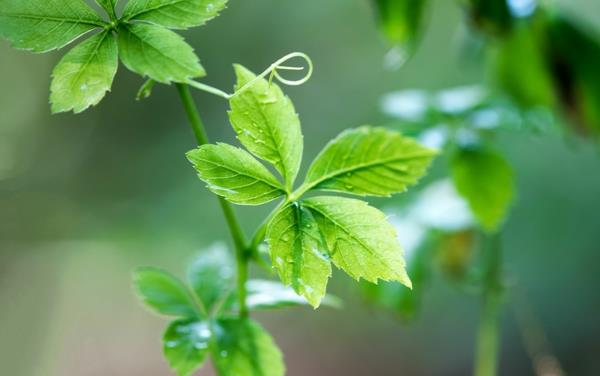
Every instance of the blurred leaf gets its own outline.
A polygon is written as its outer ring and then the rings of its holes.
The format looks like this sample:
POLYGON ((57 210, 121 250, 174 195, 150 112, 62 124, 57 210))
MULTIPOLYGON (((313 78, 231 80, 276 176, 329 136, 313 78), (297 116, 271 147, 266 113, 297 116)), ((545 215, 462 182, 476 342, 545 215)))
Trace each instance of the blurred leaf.
POLYGON ((600 134, 600 70, 598 66, 600 59, 600 36, 592 33, 569 19, 561 17, 554 17, 551 22, 548 38, 552 41, 550 45, 551 51, 551 62, 554 75, 557 79, 556 85, 559 89, 559 94, 567 113, 584 134, 600 134))
POLYGON ((235 88, 238 93, 230 99, 231 110, 229 116, 232 125, 237 134, 240 141, 249 151, 259 158, 272 163, 281 174, 284 179, 286 188, 290 190, 299 170, 302 157, 303 141, 299 119, 292 103, 276 84, 270 83, 263 78, 257 79, 253 73, 239 65, 235 65, 237 83, 235 88), (245 86, 251 82, 251 86, 245 86), (238 91, 245 87, 243 91, 238 91))
POLYGON ((230 202, 241 205, 260 205, 271 201, 285 194, 280 182, 257 160, 250 154, 244 150, 227 144, 220 143, 215 145, 204 145, 187 153, 188 160, 194 165, 200 179, 207 183, 207 187, 214 193, 225 198, 230 202))
POLYGON ((458 232, 445 234, 441 236, 437 251, 437 259, 443 271, 449 276, 458 280, 463 279, 467 274, 470 262, 473 256, 474 246, 476 236, 473 230, 465 230, 458 232))
POLYGON ((382 30, 389 41, 402 47, 406 54, 411 54, 414 49, 422 31, 425 12, 429 0, 373 0, 379 15, 382 30))
POLYGON ((250 319, 222 318, 217 321, 214 363, 219 374, 224 375, 257 376, 282 376, 286 373, 282 354, 268 333, 257 323, 250 319))
POLYGON ((111 32, 105 31, 92 37, 74 48, 65 55, 53 71, 53 77, 50 100, 52 104, 53 113, 71 111, 79 113, 91 106, 98 104, 110 89, 118 67, 118 55, 117 44, 111 32))
POLYGON ((513 26, 513 17, 507 0, 467 0, 469 15, 473 24, 478 28, 484 32, 494 34, 506 33, 513 26))
MULTIPOLYGON (((307 299, 297 294, 291 287, 287 287, 280 283, 275 281, 265 280, 249 280, 246 285, 248 290, 247 303, 248 307, 252 310, 258 310, 273 309, 296 306, 311 305, 307 299)), ((343 305, 340 299, 329 294, 324 296, 321 302, 323 305, 335 308, 339 308, 343 305)))
POLYGON ((512 96, 515 101, 522 106, 529 107, 540 106, 553 107, 557 102, 555 96, 555 90, 552 76, 547 64, 544 47, 549 41, 544 40, 543 25, 537 20, 533 20, 529 24, 515 28, 512 33, 500 42, 500 47, 494 64, 497 71, 499 85, 512 96))
POLYGON ((313 163, 308 172, 305 185, 314 189, 337 191, 359 195, 388 196, 392 194, 405 191, 407 187, 416 183, 425 173, 431 162, 435 152, 422 146, 412 139, 403 136, 398 133, 381 128, 362 127, 344 132, 326 146, 313 163))
POLYGON ((475 216, 484 229, 490 232, 497 230, 504 220, 513 199, 514 192, 513 171, 503 157, 492 151, 478 148, 479 149, 462 149, 454 154, 451 161, 451 172, 457 190, 468 202, 475 216))
POLYGON ((124 10, 123 17, 126 21, 135 20, 145 21, 170 28, 179 29, 186 29, 192 27, 199 26, 216 17, 226 6, 228 0, 130 0, 124 10))
POLYGON ((193 50, 179 35, 160 26, 138 23, 133 24, 122 24, 119 28, 119 47, 121 60, 126 67, 134 72, 165 84, 176 82, 186 83, 189 79, 204 76, 205 72, 193 50))
POLYGON ((398 241, 396 232, 392 226, 388 223, 384 214, 363 201, 338 197, 313 197, 303 201, 303 206, 310 209, 326 241, 329 254, 335 265, 357 280, 362 278, 375 283, 380 279, 398 281, 409 287, 411 282, 406 272, 402 249, 398 241))
POLYGON ((292 286, 293 290, 307 299, 313 307, 317 308, 326 292, 326 287, 331 274, 331 265, 322 236, 312 214, 298 203, 291 203, 281 209, 277 212, 268 226, 267 237, 272 262, 284 284, 292 286))
POLYGON ((225 246, 220 244, 216 244, 200 252, 193 260, 188 268, 187 277, 190 284, 193 290, 200 299, 207 311, 210 312, 216 303, 222 299, 233 288, 234 274, 234 262, 230 254, 225 246))
POLYGON ((134 287, 140 299, 149 307, 159 313, 172 316, 191 317, 197 317, 199 314, 195 308, 193 300, 185 285, 175 277, 163 270, 157 268, 145 267, 134 270, 133 279, 134 287))
POLYGON ((115 19, 116 21, 117 17, 115 11, 116 4, 118 0, 95 0, 95 2, 99 5, 107 12, 111 19, 115 19))
POLYGON ((103 28, 106 24, 101 17, 81 0, 2 0, 0 7, 0 35, 8 39, 15 48, 29 50, 40 53, 63 47, 84 34, 96 28, 103 28))
POLYGON ((204 321, 200 322, 193 319, 176 320, 170 324, 163 336, 163 349, 165 357, 168 361, 171 368, 180 376, 189 376, 204 363, 207 354, 209 350, 209 342, 211 338, 211 333, 209 323, 204 321))

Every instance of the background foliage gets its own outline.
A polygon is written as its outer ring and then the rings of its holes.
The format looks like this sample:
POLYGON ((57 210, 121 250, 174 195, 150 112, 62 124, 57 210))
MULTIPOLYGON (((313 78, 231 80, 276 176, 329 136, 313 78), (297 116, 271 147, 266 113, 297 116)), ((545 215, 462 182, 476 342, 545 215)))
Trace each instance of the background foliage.
MULTIPOLYGON (((155 341, 164 323, 140 309, 128 287, 131 267, 142 264, 160 265, 171 270, 181 270, 181 260, 191 257, 198 248, 226 236, 215 199, 200 189, 183 154, 194 146, 173 90, 158 86, 152 98, 143 102, 132 102, 141 80, 120 66, 120 78, 101 105, 81 115, 50 116, 47 103, 50 71, 61 54, 39 56, 13 51, 4 40, 0 44, 0 81, 5 89, 0 96, 0 296, 6 308, 0 313, 0 362, 4 373, 19 375, 165 374, 167 369, 155 341), (215 220, 199 221, 198 211, 215 220)), ((253 1, 234 1, 221 17, 198 32, 183 33, 203 59, 210 83, 223 88, 234 85, 230 62, 238 62, 259 71, 275 58, 295 49, 309 53, 316 63, 315 77, 305 86, 286 89, 301 114, 304 134, 312 136, 305 146, 306 163, 342 129, 362 123, 388 123, 378 106, 382 93, 405 88, 441 89, 452 86, 480 83, 485 77, 483 57, 467 47, 470 33, 464 28, 463 15, 455 5, 442 0, 432 1, 432 14, 416 56, 397 72, 381 69, 388 47, 374 27, 374 13, 367 2, 342 0, 295 2, 253 1)), ((593 375, 599 372, 595 359, 600 328, 594 318, 600 313, 600 305, 593 299, 597 285, 599 189, 598 154, 594 147, 556 131, 538 135, 501 133, 497 146, 515 167, 518 197, 505 231, 505 250, 511 282, 518 283, 520 298, 531 306, 563 365, 570 374, 593 375)), ((462 375, 470 371, 477 301, 434 279, 419 321, 412 327, 402 327, 386 315, 365 307, 341 272, 331 283, 331 290, 346 299, 346 310, 340 312, 323 309, 316 314, 309 309, 259 316, 282 347, 290 375, 319 374, 365 375, 425 374, 462 375)), ((513 315, 507 312, 503 347, 502 374, 533 374, 513 315)), ((200 94, 200 104, 214 139, 234 141, 225 114, 226 102, 200 94)), ((573 17, 593 27, 600 22, 600 5, 584 0, 561 2, 573 17)), ((251 230, 255 213, 266 214, 266 210, 240 212, 251 230)), ((438 171, 447 161, 439 160, 438 171)))

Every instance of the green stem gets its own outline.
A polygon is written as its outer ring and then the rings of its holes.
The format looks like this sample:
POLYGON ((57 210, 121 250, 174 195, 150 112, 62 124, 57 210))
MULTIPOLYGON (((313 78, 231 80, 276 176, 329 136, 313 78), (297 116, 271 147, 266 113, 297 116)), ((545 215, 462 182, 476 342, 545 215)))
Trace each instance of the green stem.
MULTIPOLYGON (((245 317, 249 314, 246 302, 247 292, 246 287, 246 283, 248 279, 248 268, 249 254, 244 235, 231 204, 223 198, 218 198, 231 234, 236 252, 237 274, 237 284, 240 312, 240 316, 245 317)), ((183 105, 187 114, 192 129, 199 145, 203 145, 209 143, 209 139, 195 103, 193 99, 188 86, 184 84, 177 84, 177 88, 183 105)))
POLYGON ((474 376, 496 376, 498 367, 498 358, 500 339, 500 320, 502 305, 503 286, 502 281, 502 252, 500 234, 489 235, 489 246, 484 249, 484 280, 483 303, 480 323, 477 336, 477 349, 474 376))

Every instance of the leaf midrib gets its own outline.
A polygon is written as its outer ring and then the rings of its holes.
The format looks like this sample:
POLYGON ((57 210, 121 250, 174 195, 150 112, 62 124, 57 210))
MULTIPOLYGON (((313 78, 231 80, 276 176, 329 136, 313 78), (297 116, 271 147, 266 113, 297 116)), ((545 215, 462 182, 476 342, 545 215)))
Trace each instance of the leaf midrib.
POLYGON ((90 19, 82 19, 68 18, 48 16, 44 16, 32 14, 3 13, 0 12, 0 17, 9 17, 29 19, 36 20, 43 20, 55 22, 65 22, 79 24, 89 25, 99 27, 104 27, 108 25, 106 22, 99 20, 98 21, 90 19))

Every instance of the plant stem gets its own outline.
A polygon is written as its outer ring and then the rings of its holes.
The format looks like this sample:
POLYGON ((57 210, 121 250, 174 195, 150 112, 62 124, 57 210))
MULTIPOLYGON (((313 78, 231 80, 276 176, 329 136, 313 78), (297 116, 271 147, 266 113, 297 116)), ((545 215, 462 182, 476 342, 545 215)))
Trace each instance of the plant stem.
POLYGON ((477 336, 477 349, 474 376, 493 376, 497 375, 499 346, 500 340, 500 320, 502 304, 503 287, 502 280, 502 254, 500 234, 485 236, 489 243, 484 252, 484 279, 483 304, 480 323, 477 336))
MULTIPOLYGON (((246 302, 247 292, 246 287, 246 283, 248 279, 248 269, 249 253, 244 234, 231 204, 223 198, 219 197, 219 201, 231 234, 235 248, 237 268, 237 285, 240 313, 241 318, 248 316, 248 310, 246 302)), ((196 105, 193 99, 188 86, 184 84, 177 84, 177 88, 183 105, 187 114, 190 124, 199 145, 210 143, 203 123, 201 119, 196 105)))

